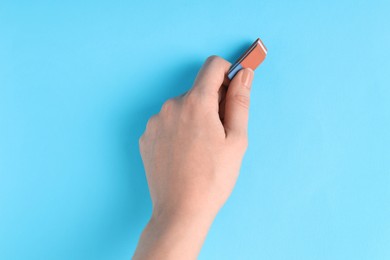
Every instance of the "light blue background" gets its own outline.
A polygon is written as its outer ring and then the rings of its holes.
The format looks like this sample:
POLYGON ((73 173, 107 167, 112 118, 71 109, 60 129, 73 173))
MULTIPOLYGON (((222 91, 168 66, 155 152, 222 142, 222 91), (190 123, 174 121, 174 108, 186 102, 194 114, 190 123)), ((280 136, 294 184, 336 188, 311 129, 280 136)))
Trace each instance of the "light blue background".
POLYGON ((141 231, 151 213, 151 205, 138 148, 138 140, 149 116, 158 112, 165 99, 182 93, 190 87, 198 69, 207 56, 216 54, 232 61, 259 35, 270 51, 267 59, 257 71, 252 93, 249 134, 250 142, 238 183, 230 199, 216 219, 199 258, 206 259, 390 259, 390 2, 362 0, 338 1, 203 1, 196 1, 35 1, 0 1, 0 259, 130 259, 141 231))

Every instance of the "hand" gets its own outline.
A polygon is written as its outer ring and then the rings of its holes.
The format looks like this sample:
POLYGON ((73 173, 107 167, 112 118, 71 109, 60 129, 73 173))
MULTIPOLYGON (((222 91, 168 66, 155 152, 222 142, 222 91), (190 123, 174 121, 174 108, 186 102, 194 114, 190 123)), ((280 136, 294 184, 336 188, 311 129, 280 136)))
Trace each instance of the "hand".
POLYGON ((247 138, 248 113, 250 89, 254 72, 249 69, 243 69, 234 78, 227 87, 226 73, 232 64, 217 56, 210 56, 206 61, 198 74, 193 86, 186 94, 166 101, 162 107, 160 113, 150 118, 147 124, 146 130, 139 140, 140 148, 153 205, 153 213, 151 219, 142 235, 134 259, 196 259, 212 221, 231 193, 238 177, 241 164, 248 143, 247 138))

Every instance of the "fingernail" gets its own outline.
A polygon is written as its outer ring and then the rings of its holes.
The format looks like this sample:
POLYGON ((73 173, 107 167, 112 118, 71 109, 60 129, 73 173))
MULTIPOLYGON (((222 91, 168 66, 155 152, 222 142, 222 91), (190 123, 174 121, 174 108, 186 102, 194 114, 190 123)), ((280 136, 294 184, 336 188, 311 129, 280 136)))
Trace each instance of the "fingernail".
POLYGON ((241 79, 243 86, 248 88, 249 89, 250 89, 252 80, 253 78, 253 74, 254 74, 253 70, 247 68, 243 70, 243 75, 242 73, 241 79))

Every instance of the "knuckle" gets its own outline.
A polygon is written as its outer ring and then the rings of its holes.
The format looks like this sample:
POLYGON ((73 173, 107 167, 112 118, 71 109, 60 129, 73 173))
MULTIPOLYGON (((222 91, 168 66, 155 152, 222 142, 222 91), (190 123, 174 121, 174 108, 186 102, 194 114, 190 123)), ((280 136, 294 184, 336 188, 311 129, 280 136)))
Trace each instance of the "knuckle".
POLYGON ((246 109, 248 109, 250 104, 250 100, 249 96, 248 96, 241 94, 237 94, 233 96, 233 102, 234 102, 238 105, 246 109))
POLYGON ((162 105, 161 112, 166 113, 170 112, 172 109, 172 108, 175 104, 175 100, 171 99, 168 100, 162 105))
POLYGON ((229 62, 221 57, 216 55, 212 55, 210 56, 206 59, 206 63, 210 64, 214 63, 225 67, 225 66, 229 66, 231 65, 230 62, 229 62))
POLYGON ((209 56, 206 60, 206 63, 212 63, 217 61, 221 59, 219 56, 215 55, 213 55, 209 56))
POLYGON ((145 139, 145 135, 143 134, 139 137, 138 141, 139 147, 142 147, 144 143, 145 139))
POLYGON ((147 140, 146 139, 145 133, 143 134, 142 134, 138 141, 138 146, 141 153, 142 154, 145 148, 147 140))
POLYGON ((146 128, 147 130, 152 129, 153 129, 154 125, 155 126, 157 119, 157 115, 153 115, 155 116, 150 117, 148 121, 147 122, 146 128))

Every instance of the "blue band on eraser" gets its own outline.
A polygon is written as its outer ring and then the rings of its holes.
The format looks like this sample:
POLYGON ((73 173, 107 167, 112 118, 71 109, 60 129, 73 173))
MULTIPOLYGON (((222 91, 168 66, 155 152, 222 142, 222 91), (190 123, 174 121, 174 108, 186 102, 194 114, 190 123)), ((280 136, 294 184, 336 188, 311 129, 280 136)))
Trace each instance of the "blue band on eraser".
POLYGON ((232 71, 228 74, 228 77, 231 81, 232 79, 238 72, 239 71, 244 68, 242 66, 241 64, 236 64, 238 65, 234 67, 232 71))

